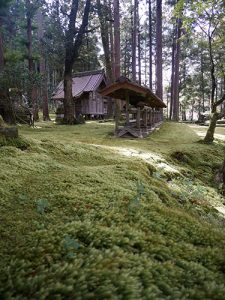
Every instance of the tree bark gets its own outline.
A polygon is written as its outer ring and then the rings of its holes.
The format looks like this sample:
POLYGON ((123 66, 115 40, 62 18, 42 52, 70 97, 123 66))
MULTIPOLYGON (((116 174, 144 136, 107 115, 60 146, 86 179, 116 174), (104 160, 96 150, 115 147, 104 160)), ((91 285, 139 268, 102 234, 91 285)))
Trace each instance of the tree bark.
POLYGON ((109 16, 103 11, 103 7, 106 11, 106 3, 104 3, 104 7, 101 3, 100 0, 97 0, 98 18, 99 16, 100 26, 101 36, 104 53, 104 57, 106 70, 107 80, 108 78, 108 83, 112 83, 113 80, 112 67, 111 59, 110 54, 109 35, 109 27, 107 23, 109 16))
POLYGON ((141 36, 140 27, 139 6, 139 2, 137 2, 137 41, 138 57, 138 83, 141 84, 141 36))
POLYGON ((171 87, 170 104, 170 108, 169 119, 172 120, 173 111, 174 101, 174 77, 175 61, 175 57, 176 41, 176 33, 177 27, 178 26, 174 25, 173 36, 172 50, 172 54, 171 71, 171 87))
POLYGON ((172 119, 176 121, 179 121, 179 74, 180 56, 180 43, 181 33, 182 21, 181 19, 177 19, 177 27, 176 44, 174 58, 174 73, 173 92, 173 106, 172 119))
POLYGON ((3 46, 2 31, 2 20, 0 16, 0 72, 2 72, 4 68, 4 53, 3 46))
POLYGON ((138 33, 138 83, 141 84, 141 79, 142 77, 141 74, 142 76, 141 71, 141 67, 142 69, 141 64, 141 39, 140 30, 138 33))
POLYGON ((120 76, 120 24, 119 7, 119 0, 114 0, 114 38, 115 56, 115 77, 117 80, 120 76))
POLYGON ((47 77, 46 64, 43 46, 43 39, 44 35, 43 26, 43 18, 42 11, 39 9, 37 17, 38 19, 38 36, 40 47, 40 58, 39 62, 40 66, 40 73, 42 76, 42 84, 41 91, 43 107, 42 106, 43 112, 43 120, 45 121, 49 121, 50 119, 49 115, 48 102, 48 94, 47 77))
POLYGON ((0 101, 1 107, 0 112, 4 121, 9 124, 13 125, 17 123, 16 122, 15 114, 12 101, 9 94, 8 90, 4 88, 0 88, 0 101))
POLYGON ((204 142, 210 144, 208 143, 212 143, 214 139, 214 135, 215 131, 218 118, 218 113, 215 112, 214 114, 213 112, 210 118, 210 122, 209 127, 207 131, 206 135, 204 139, 204 142))
POLYGON ((124 70, 123 72, 124 76, 128 77, 129 75, 129 57, 128 59, 129 48, 128 50, 129 41, 127 37, 125 39, 124 54, 124 70))
POLYGON ((133 23, 132 41, 132 79, 135 83, 136 81, 136 60, 137 56, 136 52, 137 44, 137 16, 138 0, 134 0, 134 6, 133 23))
POLYGON ((212 143, 214 139, 214 135, 216 127, 217 121, 223 117, 224 116, 224 112, 220 113, 217 112, 217 107, 224 103, 225 101, 225 93, 221 98, 221 99, 217 101, 213 104, 211 117, 210 118, 210 122, 209 127, 208 129, 205 137, 204 140, 205 143, 212 143))
POLYGON ((201 59, 201 83, 202 99, 202 108, 204 114, 205 111, 205 91, 204 76, 204 70, 203 49, 201 45, 201 51, 200 55, 201 59))
POLYGON ((64 77, 64 99, 67 101, 64 101, 64 121, 66 124, 71 125, 75 124, 75 106, 72 94, 72 70, 67 70, 67 73, 65 70, 64 77))
POLYGON ((186 112, 185 108, 182 108, 182 121, 186 121, 186 112))
MULTIPOLYGON (((111 57, 110 52, 110 35, 108 22, 109 18, 108 14, 104 14, 103 7, 100 0, 97 0, 97 3, 98 15, 100 23, 100 27, 102 42, 104 53, 104 57, 106 70, 107 82, 108 84, 113 82, 113 73, 111 57)), ((107 102, 107 117, 110 118, 113 116, 113 101, 110 97, 107 102)), ((104 0, 104 8, 106 11, 107 7, 106 2, 104 0)), ((111 10, 111 7, 108 8, 111 10)))
POLYGON ((111 1, 109 0, 109 2, 108 6, 110 7, 109 12, 109 20, 110 18, 109 31, 110 46, 111 56, 112 72, 113 78, 113 82, 115 79, 115 60, 114 62, 115 57, 115 53, 114 40, 113 23, 112 19, 113 19, 112 13, 113 9, 111 1))
POLYGON ((156 95, 161 99, 163 99, 163 82, 162 63, 162 0, 157 0, 156 3, 156 95))
POLYGON ((212 38, 210 35, 208 38, 209 51, 210 59, 210 67, 211 83, 211 110, 213 114, 215 112, 214 107, 215 94, 216 88, 217 84, 216 86, 215 69, 215 65, 213 57, 212 42, 212 38))
POLYGON ((205 143, 212 143, 214 139, 214 135, 216 127, 217 121, 219 118, 220 120, 220 114, 217 113, 217 108, 219 104, 223 103, 224 99, 225 101, 225 95, 218 101, 215 102, 216 79, 215 76, 215 67, 213 55, 212 44, 212 37, 210 36, 208 36, 208 41, 210 60, 210 65, 211 85, 211 114, 209 127, 208 129, 205 137, 204 140, 205 143))
POLYGON ((149 4, 148 8, 149 18, 149 86, 152 91, 152 10, 151 1, 153 0, 148 0, 148 4, 149 4))
POLYGON ((35 75, 33 58, 32 53, 32 19, 31 8, 31 4, 30 0, 26 0, 26 8, 27 28, 27 41, 28 61, 28 65, 29 73, 31 81, 30 87, 28 89, 28 97, 29 105, 32 106, 32 109, 34 121, 38 121, 39 119, 38 111, 39 111, 38 107, 37 98, 37 88, 35 82, 35 75))
MULTIPOLYGON (((119 5, 119 0, 114 0, 114 37, 115 57, 115 77, 117 80, 120 76, 120 19, 119 12, 120 14, 119 5)), ((120 112, 120 101, 121 100, 117 99, 115 101, 115 132, 116 134, 119 126, 120 112)))
MULTIPOLYGON (((13 105, 8 92, 8 88, 4 87, 0 87, 0 98, 1 110, 1 114, 3 118, 4 121, 9 124, 15 124, 16 122, 14 110, 13 105)), ((3 42, 2 35, 2 20, 0 16, 0 73, 5 71, 4 70, 5 65, 4 58, 3 42)))
POLYGON ((68 29, 66 33, 66 40, 65 44, 66 52, 65 60, 64 81, 64 102, 63 100, 64 108, 64 120, 63 120, 65 124, 71 125, 76 123, 75 112, 75 107, 72 92, 72 73, 73 65, 79 54, 79 50, 82 43, 83 36, 86 28, 88 24, 88 19, 90 8, 90 0, 86 0, 82 21, 82 24, 81 24, 77 34, 76 35, 76 30, 75 26, 78 10, 78 0, 73 0, 72 2, 70 14, 69 19, 68 29))

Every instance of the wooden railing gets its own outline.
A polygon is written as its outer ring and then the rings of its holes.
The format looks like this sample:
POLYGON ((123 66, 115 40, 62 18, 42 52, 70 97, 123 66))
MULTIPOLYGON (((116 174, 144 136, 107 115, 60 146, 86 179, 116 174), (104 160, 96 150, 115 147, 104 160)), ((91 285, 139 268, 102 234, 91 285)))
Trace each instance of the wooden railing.
POLYGON ((149 107, 145 107, 145 108, 141 110, 140 108, 131 108, 133 109, 128 112, 130 113, 123 114, 124 117, 122 122, 120 122, 120 126, 130 127, 139 129, 142 128, 151 128, 155 127, 155 124, 161 123, 163 120, 163 111, 161 110, 156 110, 152 109, 149 107))

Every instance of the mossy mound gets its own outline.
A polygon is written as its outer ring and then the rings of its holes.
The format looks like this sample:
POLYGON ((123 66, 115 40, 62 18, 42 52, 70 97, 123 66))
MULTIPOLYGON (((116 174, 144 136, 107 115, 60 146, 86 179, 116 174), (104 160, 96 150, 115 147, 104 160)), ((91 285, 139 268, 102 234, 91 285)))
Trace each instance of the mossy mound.
POLYGON ((29 149, 30 147, 30 143, 26 140, 20 137, 16 138, 10 138, 0 137, 0 148, 2 147, 6 147, 10 146, 11 147, 15 147, 19 149, 24 151, 25 150, 29 149))
POLYGON ((188 153, 184 153, 179 151, 176 151, 172 153, 171 156, 173 158, 180 162, 187 163, 189 163, 191 159, 189 154, 188 153))

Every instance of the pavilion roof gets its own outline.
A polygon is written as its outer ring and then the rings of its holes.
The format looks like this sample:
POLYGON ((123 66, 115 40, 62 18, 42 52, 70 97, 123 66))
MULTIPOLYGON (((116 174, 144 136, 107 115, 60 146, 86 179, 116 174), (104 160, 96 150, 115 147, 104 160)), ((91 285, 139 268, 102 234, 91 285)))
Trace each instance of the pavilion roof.
POLYGON ((117 81, 107 86, 100 91, 101 96, 107 96, 112 97, 118 99, 125 100, 128 93, 129 97, 129 101, 131 105, 137 106, 139 102, 143 102, 148 106, 149 106, 153 108, 164 108, 166 107, 165 103, 148 88, 133 82, 132 82, 127 78, 123 76, 120 76, 117 81))

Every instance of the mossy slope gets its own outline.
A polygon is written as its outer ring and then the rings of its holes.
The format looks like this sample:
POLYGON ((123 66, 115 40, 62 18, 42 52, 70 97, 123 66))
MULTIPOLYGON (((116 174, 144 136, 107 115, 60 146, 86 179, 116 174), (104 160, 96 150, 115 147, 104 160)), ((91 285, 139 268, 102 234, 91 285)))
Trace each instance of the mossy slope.
POLYGON ((209 198, 220 198, 212 186, 206 186, 206 178, 201 173, 210 174, 223 155, 223 146, 207 146, 196 143, 198 138, 186 125, 170 124, 166 125, 147 140, 114 140, 109 134, 112 128, 108 125, 93 124, 71 127, 62 126, 32 130, 26 128, 22 131, 30 145, 25 151, 12 146, 1 146, 0 151, 0 206, 1 224, 0 257, 1 274, 0 294, 2 299, 224 299, 225 289, 225 237, 223 220, 208 206, 209 198), (113 150, 113 146, 153 152, 179 171, 175 174, 170 174, 157 166, 137 158, 126 157, 113 150), (186 153, 188 160, 181 161, 172 155, 176 151, 186 153), (185 132, 187 139, 181 137, 180 144, 176 139, 185 132))

